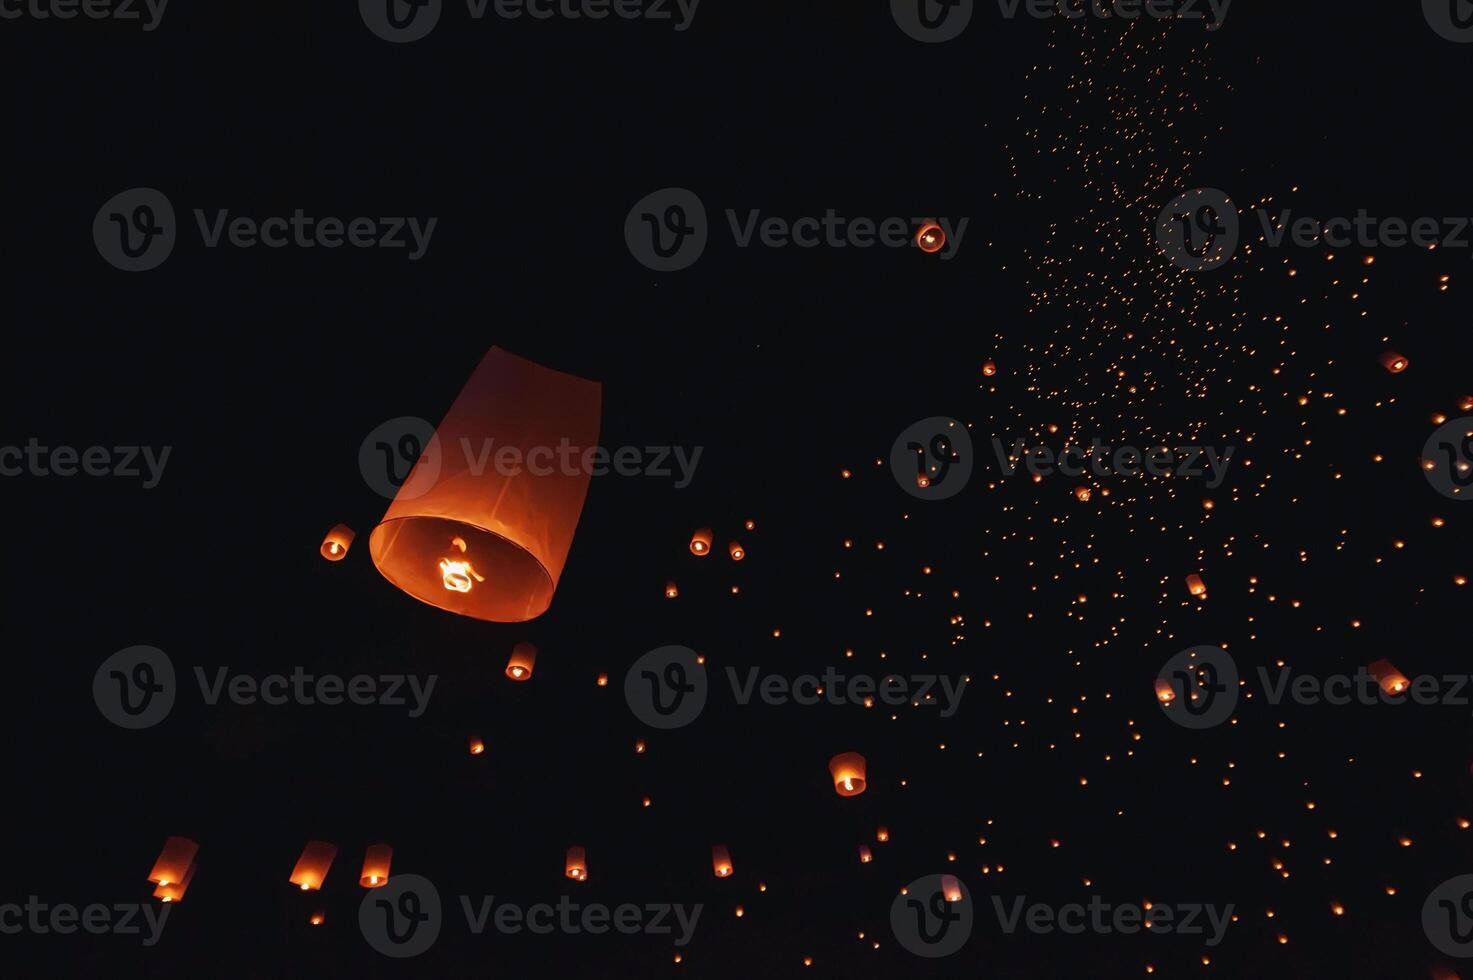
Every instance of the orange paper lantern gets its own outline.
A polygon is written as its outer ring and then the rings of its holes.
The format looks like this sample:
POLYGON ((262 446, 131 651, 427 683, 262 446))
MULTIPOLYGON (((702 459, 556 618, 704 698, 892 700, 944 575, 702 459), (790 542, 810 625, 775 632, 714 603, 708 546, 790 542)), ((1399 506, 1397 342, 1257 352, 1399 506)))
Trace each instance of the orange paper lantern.
POLYGON ((948 874, 943 874, 941 883, 943 895, 946 901, 953 903, 962 901, 963 897, 960 882, 955 876, 948 874))
POLYGON ((876 840, 879 842, 888 842, 890 838, 888 828, 884 826, 877 827, 876 836, 876 840))
POLYGON ((1403 372, 1409 365, 1409 360, 1405 357, 1394 351, 1387 351, 1380 356, 1380 364, 1389 372, 1395 374, 1403 372))
POLYGON ((1388 695, 1398 695, 1405 691, 1410 685, 1409 679, 1404 675, 1388 660, 1383 658, 1375 661, 1368 665, 1367 670, 1377 681, 1382 690, 1388 695))
POLYGON ((996 363, 990 360, 983 364, 982 369, 984 376, 990 377, 995 375, 997 371, 996 363))
POLYGON ((867 845, 859 845, 859 857, 861 863, 870 863, 872 860, 872 853, 870 849, 867 845))
POLYGON ((740 561, 744 559, 745 555, 744 549, 739 542, 734 541, 729 543, 728 549, 731 559, 735 561, 740 561))
POLYGON ((1201 576, 1195 573, 1186 575, 1186 583, 1191 595, 1201 598, 1206 598, 1207 592, 1205 583, 1201 576))
POLYGON ((537 648, 529 642, 522 641, 514 646, 505 671, 508 677, 517 681, 525 681, 531 678, 537 654, 537 648))
POLYGON ((518 622, 535 618, 549 607, 568 554, 586 496, 600 427, 601 385, 549 369, 493 347, 479 364, 441 422, 429 448, 417 462, 370 538, 370 556, 384 577, 410 595, 440 609, 487 621, 518 622))
POLYGON ((377 844, 367 847, 360 877, 360 885, 366 888, 381 887, 388 883, 393 849, 387 844, 377 844))
POLYGON ((693 534, 689 546, 692 553, 698 556, 704 556, 710 553, 713 539, 711 528, 699 528, 693 534))
POLYGON ((944 247, 947 237, 940 225, 934 222, 926 222, 918 231, 915 238, 917 246, 924 252, 930 254, 940 251, 944 247))
POLYGON ((172 836, 167 838, 163 848, 149 875, 148 880, 158 885, 176 884, 184 880, 194 861, 199 845, 194 841, 184 837, 172 836))
POLYGON ((192 861, 179 881, 166 884, 158 884, 153 893, 153 897, 160 899, 163 903, 176 903, 182 900, 192 880, 198 863, 192 861))
POLYGON ((485 745, 482 739, 478 737, 471 737, 469 741, 469 751, 471 755, 479 755, 484 753, 485 749, 485 745))
POLYGON ((1169 681, 1164 678, 1158 678, 1155 682, 1155 692, 1158 699, 1161 703, 1166 704, 1170 703, 1175 700, 1176 695, 1174 690, 1169 681))
POLYGON ((678 597, 679 593, 678 587, 676 583, 670 580, 665 587, 665 597, 668 599, 672 599, 678 597))
POLYGON ((321 556, 330 561, 340 561, 345 557, 356 535, 354 531, 346 525, 339 523, 328 531, 320 547, 321 556))
POLYGON ((565 871, 567 877, 579 881, 587 881, 587 868, 584 848, 580 846, 571 846, 566 850, 565 871))
POLYGON ((829 767, 837 794, 847 797, 858 795, 864 791, 866 786, 866 760, 862 755, 852 752, 838 754, 830 760, 829 767))
POLYGON ((713 870, 717 877, 726 877, 732 875, 734 868, 727 847, 719 844, 713 846, 712 851, 713 870))
POLYGON ((320 889, 337 852, 336 844, 319 841, 309 841, 304 848, 291 874, 290 883, 296 885, 303 891, 312 891, 320 889))

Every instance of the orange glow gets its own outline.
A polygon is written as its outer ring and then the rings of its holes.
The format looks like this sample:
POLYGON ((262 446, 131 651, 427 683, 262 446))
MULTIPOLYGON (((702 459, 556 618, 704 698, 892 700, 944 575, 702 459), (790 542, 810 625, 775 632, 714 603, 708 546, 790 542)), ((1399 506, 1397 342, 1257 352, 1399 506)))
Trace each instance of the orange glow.
POLYGON ((330 529, 325 536, 320 547, 320 554, 327 560, 336 562, 342 560, 346 555, 356 535, 354 531, 346 525, 339 523, 330 529))
POLYGON ((522 622, 542 614, 550 605, 576 530, 592 473, 586 465, 552 465, 544 459, 561 455, 552 447, 571 446, 582 452, 596 448, 600 422, 601 385, 539 366, 493 346, 477 366, 370 537, 370 554, 379 572, 395 586, 423 602, 449 612, 487 621, 522 622), (456 554, 446 557, 446 544, 457 540, 456 554), (490 580, 490 588, 474 588, 474 584, 490 580))
POLYGON ((665 587, 665 597, 668 599, 672 599, 678 597, 679 593, 678 587, 676 583, 670 580, 665 587))
POLYGON ((734 869, 727 846, 718 844, 713 846, 712 853, 713 870, 717 877, 728 877, 733 873, 734 869))
POLYGON ((1389 695, 1398 695, 1408 688, 1411 682, 1388 660, 1383 658, 1375 661, 1368 665, 1367 670, 1377 681, 1382 690, 1389 695))
POLYGON ((482 755, 485 751, 485 745, 482 739, 478 737, 471 737, 469 741, 469 751, 471 755, 482 755))
POLYGON ((574 880, 587 881, 587 867, 584 847, 578 846, 570 846, 566 851, 565 872, 567 877, 574 880))
POLYGON ((1091 488, 1084 486, 1080 486, 1075 489, 1075 494, 1078 500, 1082 502, 1090 501, 1092 494, 1091 488))
POLYGON ((523 641, 515 645, 508 662, 505 672, 508 677, 516 681, 528 681, 532 675, 537 654, 537 649, 533 644, 523 641))
POLYGON ((955 876, 948 874, 942 875, 942 890, 945 901, 954 903, 962 901, 963 897, 960 882, 955 876))
POLYGON ((381 887, 388 883, 393 849, 387 844, 377 844, 367 847, 360 877, 360 885, 366 888, 381 887))
POLYGON ((731 559, 735 561, 741 561, 745 556, 745 552, 740 543, 734 541, 729 543, 728 549, 731 559))
POLYGON ((164 846, 149 875, 148 880, 160 886, 182 882, 194 862, 199 845, 191 839, 175 836, 166 839, 164 846))
POLYGON ((872 860, 872 853, 870 849, 867 845, 860 845, 858 850, 859 852, 859 858, 861 863, 870 863, 872 860))
POLYGON ((852 752, 838 754, 830 760, 829 767, 837 794, 847 797, 859 795, 864 792, 866 785, 866 760, 862 755, 852 752))
POLYGON ((1163 678, 1158 678, 1155 682, 1155 690, 1158 700, 1164 704, 1168 704, 1175 700, 1176 694, 1169 681, 1163 678))
POLYGON ((915 239, 917 245, 924 253, 931 254, 939 251, 945 246, 946 236, 940 225, 934 222, 927 222, 918 230, 915 239))
POLYGON ((704 556, 710 553, 713 539, 711 528, 699 528, 693 534, 689 546, 692 553, 698 556, 704 556))
POLYGON ((982 372, 984 376, 991 377, 997 373, 997 367, 994 361, 989 360, 984 363, 982 367, 982 372))
POLYGON ((313 926, 321 926, 325 921, 325 914, 320 911, 313 913, 309 918, 309 923, 313 926))
POLYGON ((1204 581, 1199 574, 1194 573, 1186 575, 1186 583, 1191 595, 1205 599, 1207 596, 1207 589, 1204 581))
POLYGON ((1409 360, 1402 355, 1394 351, 1387 351, 1380 356, 1380 364, 1389 372, 1395 374, 1403 372, 1409 365, 1409 360))
POLYGON ((197 866, 197 862, 191 862, 179 881, 167 883, 159 883, 153 893, 153 897, 160 899, 163 903, 175 903, 182 900, 192 880, 197 866))
POLYGON ((304 891, 320 890, 337 852, 336 844, 313 840, 306 844, 293 870, 289 881, 304 891))
POLYGON ((876 836, 876 840, 879 842, 888 842, 890 838, 888 828, 884 826, 877 827, 876 836))

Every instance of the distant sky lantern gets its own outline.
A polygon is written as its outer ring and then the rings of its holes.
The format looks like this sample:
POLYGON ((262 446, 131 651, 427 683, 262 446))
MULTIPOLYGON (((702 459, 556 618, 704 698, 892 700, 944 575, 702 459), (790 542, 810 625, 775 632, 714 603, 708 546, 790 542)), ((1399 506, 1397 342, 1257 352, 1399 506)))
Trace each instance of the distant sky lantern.
POLYGON ((1155 692, 1159 701, 1164 704, 1168 704, 1175 700, 1176 694, 1169 681, 1164 678, 1158 678, 1155 682, 1155 692))
POLYGON ((884 826, 877 827, 876 836, 876 840, 879 842, 889 842, 890 836, 888 828, 884 826))
POLYGON ((481 620, 516 623, 537 617, 549 607, 572 543, 588 489, 600 426, 601 385, 558 372, 493 347, 483 358, 437 428, 434 440, 411 470, 369 541, 371 558, 382 575, 409 595, 437 608, 481 620))
POLYGON ((377 844, 367 847, 360 877, 360 885, 366 888, 374 888, 383 886, 388 882, 392 856, 392 848, 385 844, 377 844))
POLYGON ((309 841, 304 848, 291 874, 290 883, 297 886, 303 891, 311 891, 320 890, 337 852, 336 844, 320 841, 309 841))
POLYGON ((712 860, 714 873, 718 877, 729 877, 733 872, 733 866, 728 849, 725 845, 718 844, 712 847, 712 860))
POLYGON ((745 556, 745 550, 739 542, 731 541, 728 547, 729 554, 732 560, 737 561, 741 561, 745 556))
POLYGON ((1410 685, 1409 679, 1404 675, 1388 660, 1383 658, 1375 661, 1368 665, 1367 670, 1376 680, 1383 691, 1390 695, 1398 695, 1405 691, 1410 685))
POLYGON ((176 884, 182 881, 193 864, 199 845, 191 839, 177 836, 172 836, 166 839, 164 846, 149 875, 148 880, 158 885, 176 884))
POLYGON ((468 747, 471 755, 482 755, 485 751, 485 744, 481 738, 472 736, 469 740, 468 747))
POLYGON ((867 845, 860 845, 858 849, 860 862, 863 863, 870 863, 872 860, 872 853, 870 849, 867 845))
POLYGON ((346 525, 339 523, 328 531, 320 547, 321 556, 330 561, 340 561, 345 557, 356 535, 354 531, 346 525))
POLYGON ((531 679, 537 654, 537 649, 533 644, 524 641, 517 643, 513 649, 506 668, 506 675, 510 678, 517 681, 525 681, 531 679))
POLYGON ((982 367, 982 372, 984 376, 991 377, 997 373, 997 367, 994 361, 989 360, 984 363, 982 367))
POLYGON ((584 882, 587 878, 587 866, 584 847, 579 846, 571 846, 566 850, 565 873, 568 878, 584 882))
POLYGON ((959 879, 952 875, 943 873, 941 882, 943 895, 946 901, 953 903, 963 901, 963 896, 959 879))
POLYGON ((847 797, 858 795, 864 791, 866 786, 866 759, 861 755, 852 751, 834 756, 830 761, 829 767, 837 794, 847 797))
POLYGON ((1186 584, 1191 595, 1195 597, 1206 599, 1207 595, 1207 589, 1204 581, 1200 575, 1195 573, 1191 573, 1186 576, 1186 584))
POLYGON ((1409 360, 1402 355, 1394 351, 1387 351, 1380 356, 1380 364, 1389 372, 1395 374, 1403 372, 1409 365, 1409 360))
POLYGON ((944 247, 946 240, 946 235, 939 224, 928 221, 918 230, 915 240, 917 245, 924 253, 931 254, 939 251, 944 247))
POLYGON ((197 866, 197 862, 191 862, 179 881, 173 881, 166 884, 158 884, 153 893, 153 897, 160 899, 163 903, 176 903, 182 900, 194 876, 197 866))
POLYGON ((1092 493, 1091 489, 1086 486, 1080 486, 1075 489, 1075 494, 1078 500, 1082 502, 1086 502, 1090 500, 1092 493))
POLYGON ((692 553, 698 556, 704 556, 710 553, 713 539, 711 528, 699 528, 693 534, 689 546, 692 553))
POLYGON ((309 918, 309 924, 313 926, 321 926, 325 921, 325 912, 320 910, 313 913, 309 918))
POLYGON ((665 590, 665 595, 667 599, 672 599, 678 597, 679 593, 678 587, 676 583, 672 581, 666 583, 665 590))

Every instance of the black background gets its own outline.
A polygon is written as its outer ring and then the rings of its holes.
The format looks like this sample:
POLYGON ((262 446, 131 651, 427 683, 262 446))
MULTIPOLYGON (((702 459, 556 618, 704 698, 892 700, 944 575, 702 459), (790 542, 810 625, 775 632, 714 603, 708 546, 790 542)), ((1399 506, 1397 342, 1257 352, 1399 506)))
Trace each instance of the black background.
POLYGON ((1467 670, 1464 604, 1450 577, 1466 570, 1466 519, 1416 471, 1430 416, 1469 394, 1465 251, 1384 250, 1358 299, 1331 280, 1365 273, 1355 256, 1254 249, 1204 289, 1152 253, 1154 212, 1179 190, 1206 185, 1308 214, 1467 215, 1466 49, 1435 36, 1414 3, 1376 12, 1327 3, 1235 4, 1224 27, 1006 21, 984 4, 961 39, 928 47, 906 38, 883 5, 702 3, 689 32, 650 22, 473 22, 453 3, 429 39, 394 47, 368 33, 352 4, 174 4, 155 33, 113 23, 0 21, 11 165, 4 232, 9 348, 3 442, 174 447, 157 489, 118 479, 7 477, 6 901, 145 902, 148 868, 169 833, 201 841, 199 874, 155 949, 118 936, 0 936, 11 975, 267 976, 942 975, 1029 977, 1222 975, 1420 977, 1437 957, 1419 925, 1426 891, 1468 868, 1467 708, 1272 708, 1256 693, 1231 727, 1191 734, 1161 716, 1149 687, 1166 658, 1195 643, 1228 643, 1255 692, 1259 663, 1327 674, 1391 656, 1405 673, 1467 670), (703 447, 696 480, 596 479, 552 610, 527 625, 479 624, 423 606, 387 585, 367 560, 367 535, 386 507, 358 472, 358 444, 376 424, 402 414, 437 420, 490 345, 604 383, 603 444, 703 447), (623 705, 618 683, 635 657, 667 642, 701 649, 711 667, 969 674, 962 711, 735 706, 722 685, 700 721, 673 734, 646 732, 623 705), (188 687, 168 721, 143 733, 114 729, 91 702, 91 676, 106 655, 138 642, 162 647, 180 669, 438 674, 431 709, 208 707, 188 687), (89 227, 103 201, 134 185, 160 188, 179 212, 439 216, 429 252, 204 249, 190 227, 161 269, 129 276, 100 260, 89 227), (1187 431, 1243 452, 1207 516, 1200 488, 1122 486, 1081 506, 1066 479, 997 481, 988 440, 1035 434, 1046 424, 1138 443, 1187 431), (552 901, 570 889, 587 900, 706 904, 680 965, 666 937, 469 936, 449 895, 552 901), (1216 950, 1184 936, 1003 936, 986 896, 1073 902, 1097 893, 1117 902, 1233 902, 1240 917, 1216 950), (830 206, 843 215, 971 217, 953 261, 901 249, 735 249, 723 210, 819 216, 830 206), (393 844, 395 872, 428 875, 453 908, 435 949, 404 964, 378 957, 358 935, 356 867, 366 843, 393 844), (887 910, 899 886, 946 869, 968 882, 980 919, 965 951, 934 964, 911 956, 890 937, 887 910), (906 425, 935 414, 970 422, 980 473, 950 502, 918 502, 877 465, 906 425), (665 185, 695 189, 713 218, 712 244, 692 269, 657 276, 631 259, 621 229, 633 202, 665 185), (1041 287, 1116 275, 1133 296, 1202 288, 1202 302, 1141 317, 1084 285, 1076 307, 1032 302, 1041 287), (341 846, 323 894, 302 897, 285 880, 307 838, 341 846), (1117 206, 1133 237, 1100 239, 1088 206, 1112 182, 1153 201, 1117 206), (854 800, 833 794, 825 762, 845 749, 868 755, 873 784, 854 800), (746 562, 689 556, 689 531, 706 524, 748 546, 746 562), (506 681, 505 655, 522 638, 543 650, 531 684, 506 681), (360 534, 346 562, 322 562, 316 543, 339 520, 360 534), (587 846, 592 881, 573 887, 560 874, 567 844, 587 846), (1157 383, 1152 398, 1131 397, 1111 375, 1118 364, 1157 383), (1161 110, 1151 141, 1130 135, 1129 104, 1161 110), (713 879, 708 848, 728 843, 737 874, 713 879), (1190 602, 1180 579, 1200 568, 1211 599, 1190 602), (1388 345, 1413 361, 1396 377, 1375 364, 1388 345), (1092 148, 1090 167, 1068 166, 1069 148, 1092 148))

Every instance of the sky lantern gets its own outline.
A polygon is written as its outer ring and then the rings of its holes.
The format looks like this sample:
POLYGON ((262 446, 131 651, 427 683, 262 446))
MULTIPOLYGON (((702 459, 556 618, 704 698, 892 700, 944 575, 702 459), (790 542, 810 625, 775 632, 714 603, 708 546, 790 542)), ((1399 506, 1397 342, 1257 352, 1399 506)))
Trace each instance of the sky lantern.
POLYGON ((1382 366, 1390 373, 1398 374, 1406 370, 1409 365, 1409 360, 1404 356, 1394 351, 1387 351, 1381 355, 1379 359, 1382 366))
POLYGON ((889 842, 890 836, 888 828, 884 826, 879 826, 876 831, 876 840, 879 842, 889 842))
POLYGON ((1191 595, 1195 597, 1203 599, 1207 598, 1207 589, 1204 581, 1200 575, 1196 573, 1191 573, 1186 576, 1186 584, 1191 595))
POLYGON ((713 536, 710 528, 699 528, 693 534, 689 546, 693 555, 704 556, 710 553, 712 545, 713 536))
POLYGON ((309 919, 309 924, 313 926, 321 926, 325 921, 325 912, 321 910, 313 912, 309 919))
POLYGON ((963 901, 963 896, 959 880, 955 875, 943 874, 941 878, 941 883, 943 895, 946 901, 953 903, 963 901))
POLYGON ((1092 495, 1092 489, 1086 486, 1080 486, 1075 488, 1075 495, 1078 500, 1082 502, 1088 502, 1092 495))
POLYGON ((734 869, 728 849, 724 844, 713 845, 712 852, 713 871, 717 877, 727 877, 731 875, 734 869))
POLYGON ((984 376, 991 377, 997 373, 997 367, 994 361, 988 360, 982 365, 982 372, 984 376))
POLYGON ((858 851, 860 862, 865 864, 869 863, 873 860, 871 849, 866 845, 859 845, 858 851))
POLYGON ((366 888, 381 887, 388 883, 393 848, 385 844, 376 844, 367 847, 360 877, 360 885, 366 888))
POLYGON ((166 839, 164 846, 149 875, 149 881, 161 886, 179 883, 184 880, 194 861, 199 845, 191 839, 177 836, 172 836, 166 839))
POLYGON ((523 641, 514 646, 505 671, 507 676, 513 680, 520 681, 525 681, 531 678, 537 654, 537 648, 529 642, 523 641))
POLYGON ((834 756, 830 761, 829 767, 837 794, 847 797, 858 795, 864 791, 866 786, 866 759, 861 755, 852 751, 834 756))
POLYGON ((587 868, 585 850, 582 846, 568 846, 565 861, 565 873, 568 878, 579 881, 587 881, 587 868))
POLYGON ((739 542, 733 541, 729 543, 728 549, 731 559, 735 561, 741 561, 745 556, 745 550, 739 542))
POLYGON ((1169 680, 1162 678, 1158 678, 1155 682, 1155 692, 1158 699, 1162 704, 1168 704, 1175 700, 1176 694, 1169 680))
POLYGON ((474 756, 483 754, 485 751, 485 746, 484 741, 479 737, 473 736, 469 739, 468 748, 470 754, 474 756))
POLYGON ((157 884, 152 896, 159 899, 165 903, 176 903, 182 900, 194 876, 197 866, 197 862, 191 861, 180 880, 157 884))
POLYGON ((665 597, 668 599, 673 599, 679 596, 678 584, 673 581, 666 582, 665 591, 665 597))
POLYGON ((307 843, 294 867, 289 882, 304 891, 320 890, 337 852, 337 846, 331 843, 313 840, 307 843))
POLYGON ((383 577, 415 598, 443 610, 486 621, 521 622, 537 617, 549 607, 571 546, 591 478, 590 453, 596 450, 600 427, 601 385, 557 372, 493 346, 478 365, 441 422, 429 447, 415 464, 369 540, 370 555, 383 577))
POLYGON ((1383 691, 1389 695, 1398 695, 1405 691, 1410 685, 1409 679, 1398 670, 1388 659, 1383 658, 1375 661, 1368 665, 1367 670, 1376 680, 1383 691))
POLYGON ((342 560, 346 555, 356 535, 354 531, 345 524, 340 523, 333 526, 326 534, 320 547, 320 554, 327 560, 336 562, 342 560))
POLYGON ((940 225, 933 221, 927 221, 917 232, 915 239, 917 245, 924 253, 931 254, 939 251, 945 246, 946 236, 940 225))

